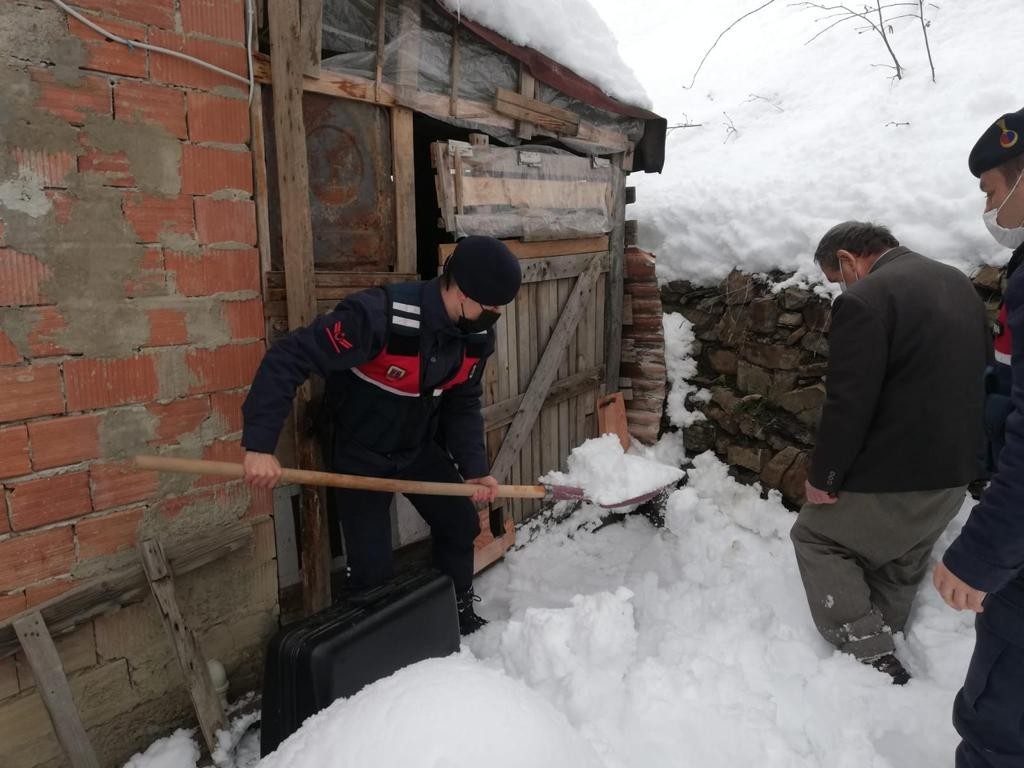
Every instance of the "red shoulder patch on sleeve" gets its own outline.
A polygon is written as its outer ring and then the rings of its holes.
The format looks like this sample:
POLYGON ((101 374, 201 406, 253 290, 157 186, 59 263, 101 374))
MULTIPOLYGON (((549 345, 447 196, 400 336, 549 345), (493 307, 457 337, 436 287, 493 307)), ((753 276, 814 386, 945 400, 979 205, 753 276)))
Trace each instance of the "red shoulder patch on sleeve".
POLYGON ((347 340, 341 321, 337 321, 331 326, 325 326, 325 331, 336 353, 341 354, 346 350, 350 350, 353 346, 351 342, 347 340))

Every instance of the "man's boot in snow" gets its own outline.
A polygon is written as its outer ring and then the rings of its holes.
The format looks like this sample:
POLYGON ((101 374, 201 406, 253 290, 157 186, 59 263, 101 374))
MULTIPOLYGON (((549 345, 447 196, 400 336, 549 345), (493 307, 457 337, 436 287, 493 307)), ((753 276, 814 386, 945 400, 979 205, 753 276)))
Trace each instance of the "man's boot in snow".
POLYGON ((869 662, 874 668, 890 676, 894 685, 905 685, 912 677, 897 657, 893 654, 886 654, 869 662))
POLYGON ((457 605, 460 634, 464 636, 472 633, 479 629, 489 622, 475 613, 474 608, 474 603, 480 601, 479 597, 475 595, 472 586, 465 591, 457 594, 457 605))

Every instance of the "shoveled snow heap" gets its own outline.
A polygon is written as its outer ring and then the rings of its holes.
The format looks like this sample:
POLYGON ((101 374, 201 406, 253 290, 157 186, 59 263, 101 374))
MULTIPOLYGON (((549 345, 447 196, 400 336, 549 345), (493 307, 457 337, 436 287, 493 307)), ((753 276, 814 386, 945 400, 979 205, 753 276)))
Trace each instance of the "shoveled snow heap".
POLYGON ((338 701, 304 723, 303 727, 260 763, 260 768, 407 768, 417 766, 444 768, 601 768, 603 762, 562 713, 539 694, 520 681, 478 663, 468 654, 424 661, 367 687, 354 697, 338 701))
POLYGON ((674 484, 683 477, 684 473, 681 469, 663 464, 640 456, 624 452, 617 436, 609 434, 588 440, 574 450, 568 459, 568 473, 553 471, 540 478, 541 482, 552 485, 563 485, 583 488, 587 499, 599 505, 610 506, 650 493, 674 484))
POLYGON ((620 57, 616 37, 588 0, 442 0, 443 5, 454 13, 462 15, 500 34, 515 44, 532 48, 548 56, 599 87, 607 94, 625 103, 647 109, 651 107, 650 99, 633 72, 620 57))

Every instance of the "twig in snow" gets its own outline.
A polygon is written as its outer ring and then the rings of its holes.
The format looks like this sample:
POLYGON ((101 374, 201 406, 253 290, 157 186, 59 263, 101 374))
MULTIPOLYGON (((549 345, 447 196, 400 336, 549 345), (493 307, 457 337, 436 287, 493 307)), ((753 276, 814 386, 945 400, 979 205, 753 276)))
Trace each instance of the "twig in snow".
POLYGON ((924 0, 918 0, 919 11, 918 15, 920 22, 926 50, 931 72, 933 84, 936 82, 936 74, 931 52, 928 34, 928 28, 930 25, 930 21, 926 22, 924 15, 924 0))
POLYGON ((873 11, 870 7, 866 6, 864 12, 859 12, 841 4, 831 6, 807 0, 803 2, 790 3, 793 7, 814 8, 831 13, 826 19, 837 19, 807 41, 808 45, 826 32, 845 21, 856 19, 860 19, 868 25, 864 30, 871 29, 879 35, 893 61, 897 79, 902 79, 903 69, 890 42, 891 27, 886 31, 887 24, 884 18, 883 10, 903 6, 917 6, 918 1, 891 3, 883 5, 881 0, 876 0, 874 12, 877 12, 878 19, 876 23, 869 14, 873 11))
POLYGON ((726 127, 726 135, 723 144, 727 142, 731 138, 737 137, 740 133, 733 123, 732 119, 727 113, 723 111, 723 115, 725 116, 727 122, 722 125, 726 127))
POLYGON ((886 127, 892 126, 893 127, 909 126, 912 124, 908 121, 890 121, 885 124, 886 127))
POLYGON ((763 4, 739 17, 725 28, 718 36, 710 48, 706 51, 694 73, 691 82, 688 86, 683 86, 684 89, 688 90, 693 88, 696 78, 708 57, 720 41, 724 35, 734 27, 741 21, 775 2, 775 0, 768 0, 763 4))
POLYGON ((779 112, 784 112, 785 110, 777 103, 776 99, 769 98, 756 94, 751 93, 746 101, 749 102, 760 100, 767 103, 779 112))

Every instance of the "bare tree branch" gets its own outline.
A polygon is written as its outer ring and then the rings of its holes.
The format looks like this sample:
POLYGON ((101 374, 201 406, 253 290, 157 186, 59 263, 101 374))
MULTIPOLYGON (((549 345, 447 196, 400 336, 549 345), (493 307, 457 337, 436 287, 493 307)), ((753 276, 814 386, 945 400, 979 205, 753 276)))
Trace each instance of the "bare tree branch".
POLYGON ((773 4, 776 0, 768 0, 763 4, 739 17, 723 30, 718 36, 712 45, 704 55, 694 73, 691 82, 688 86, 682 86, 687 90, 692 89, 695 83, 696 78, 708 57, 720 41, 724 35, 744 19, 773 4))
POLYGON ((927 29, 930 24, 925 22, 924 13, 924 0, 918 0, 919 16, 920 21, 932 77, 933 84, 936 82, 936 74, 931 51, 927 29))

